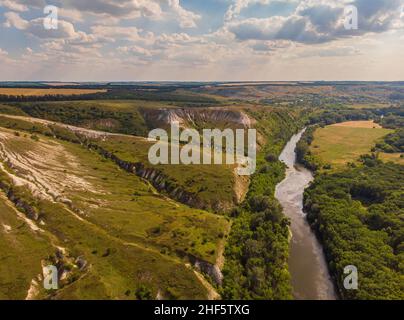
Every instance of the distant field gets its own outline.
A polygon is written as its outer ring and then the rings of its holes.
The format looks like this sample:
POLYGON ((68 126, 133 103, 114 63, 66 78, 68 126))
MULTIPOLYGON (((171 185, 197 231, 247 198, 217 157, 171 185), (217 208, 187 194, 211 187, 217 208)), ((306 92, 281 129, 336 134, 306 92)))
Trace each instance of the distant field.
POLYGON ((385 162, 389 162, 389 161, 403 165, 404 165, 404 158, 400 157, 404 154, 402 153, 380 153, 379 155, 380 159, 384 161, 385 162))
POLYGON ((390 106, 390 104, 376 103, 371 103, 365 104, 367 103, 361 104, 357 103, 359 104, 353 104, 348 106, 355 109, 381 109, 386 108, 390 106))
POLYGON ((378 129, 382 128, 380 125, 372 121, 350 121, 346 122, 338 123, 330 126, 333 127, 344 127, 363 128, 378 128, 378 129))
POLYGON ((311 152, 323 165, 330 164, 334 170, 345 166, 349 162, 356 162, 360 155, 369 153, 379 139, 392 132, 394 130, 385 129, 381 128, 376 124, 371 121, 355 121, 332 125, 317 130, 314 134, 314 140, 311 147, 311 152))
POLYGON ((34 96, 57 95, 73 95, 90 94, 102 92, 106 92, 107 90, 80 89, 60 89, 52 88, 48 89, 38 88, 0 88, 0 95, 5 95, 34 96))

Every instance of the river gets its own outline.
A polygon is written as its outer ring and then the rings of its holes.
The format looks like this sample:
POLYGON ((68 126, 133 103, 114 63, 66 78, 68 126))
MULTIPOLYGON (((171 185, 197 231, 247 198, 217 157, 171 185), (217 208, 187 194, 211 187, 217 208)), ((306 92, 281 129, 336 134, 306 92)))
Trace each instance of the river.
POLYGON ((277 185, 275 195, 283 207, 284 213, 291 221, 291 227, 292 237, 290 245, 289 270, 291 274, 291 279, 293 290, 293 295, 295 299, 304 300, 331 300, 336 299, 334 286, 329 275, 328 269, 321 245, 312 231, 306 219, 305 213, 303 211, 303 197, 304 191, 313 179, 313 175, 311 171, 296 163, 296 145, 304 132, 303 130, 292 137, 285 147, 281 154, 279 159, 287 165, 286 177, 282 182, 277 185))

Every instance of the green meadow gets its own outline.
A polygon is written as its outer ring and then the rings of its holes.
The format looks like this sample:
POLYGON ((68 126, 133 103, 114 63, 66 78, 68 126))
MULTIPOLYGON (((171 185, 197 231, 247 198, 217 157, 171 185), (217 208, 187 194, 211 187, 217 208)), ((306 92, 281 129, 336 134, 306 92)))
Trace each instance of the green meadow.
MULTIPOLYGON (((357 163, 360 156, 364 154, 368 154, 378 141, 394 130, 385 129, 371 126, 359 126, 352 122, 348 125, 332 125, 317 129, 314 133, 314 140, 310 148, 310 150, 314 157, 323 165, 331 165, 333 170, 337 170, 345 168, 347 163, 357 163)), ((356 122, 359 124, 363 122, 356 122)))

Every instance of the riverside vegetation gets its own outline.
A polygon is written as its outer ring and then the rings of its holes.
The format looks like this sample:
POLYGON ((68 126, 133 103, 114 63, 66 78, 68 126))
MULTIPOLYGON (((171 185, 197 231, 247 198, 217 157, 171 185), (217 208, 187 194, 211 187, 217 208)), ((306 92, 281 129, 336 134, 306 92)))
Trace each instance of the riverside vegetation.
POLYGON ((364 128, 363 123, 354 122, 339 126, 329 126, 324 128, 312 127, 307 130, 298 148, 298 159, 317 173, 314 183, 306 190, 304 204, 308 219, 323 244, 330 271, 334 279, 341 297, 345 299, 404 299, 404 253, 403 249, 404 231, 403 217, 404 211, 404 172, 402 164, 383 157, 383 151, 400 151, 400 127, 395 130, 377 128, 370 120, 368 128, 364 128), (358 267, 359 277, 359 290, 346 290, 343 285, 344 269, 348 264, 358 267), (345 139, 339 139, 346 134, 345 139), (352 143, 353 138, 356 142, 352 143))

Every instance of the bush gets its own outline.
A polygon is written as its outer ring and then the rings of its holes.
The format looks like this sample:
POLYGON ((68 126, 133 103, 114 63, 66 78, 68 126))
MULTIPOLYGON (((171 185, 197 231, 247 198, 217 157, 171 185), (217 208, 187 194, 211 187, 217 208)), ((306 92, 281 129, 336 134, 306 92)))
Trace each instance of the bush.
POLYGON ((278 161, 278 157, 274 154, 272 153, 270 153, 265 156, 265 160, 268 162, 276 162, 278 161))
POLYGON ((138 300, 152 300, 153 298, 151 290, 144 285, 140 285, 137 289, 136 288, 135 295, 138 300))

